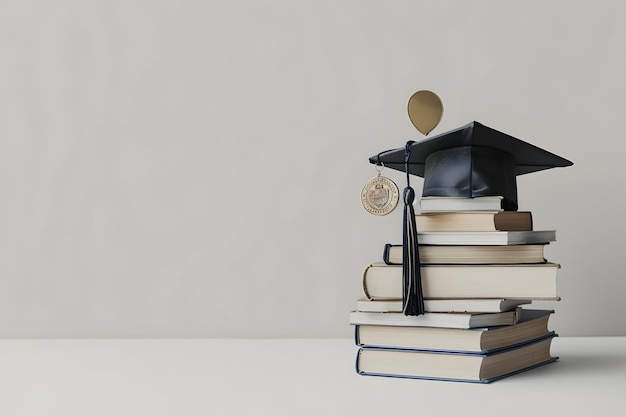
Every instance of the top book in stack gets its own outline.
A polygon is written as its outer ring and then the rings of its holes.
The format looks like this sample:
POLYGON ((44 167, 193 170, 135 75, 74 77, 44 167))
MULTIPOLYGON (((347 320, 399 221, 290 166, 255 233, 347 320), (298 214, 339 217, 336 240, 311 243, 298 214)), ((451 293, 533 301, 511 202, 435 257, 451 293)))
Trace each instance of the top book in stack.
MULTIPOLYGON (((418 231, 423 232, 439 232, 443 231, 448 232, 473 231, 528 231, 533 230, 532 216, 530 211, 455 211, 451 212, 423 212, 416 215, 416 219, 418 231)), ((480 197, 473 199, 464 199, 470 201, 474 201, 485 197, 480 197)))
POLYGON ((503 212, 503 196, 484 196, 482 197, 469 198, 463 197, 424 197, 416 203, 419 203, 418 211, 424 213, 435 212, 475 212, 490 211, 503 212))

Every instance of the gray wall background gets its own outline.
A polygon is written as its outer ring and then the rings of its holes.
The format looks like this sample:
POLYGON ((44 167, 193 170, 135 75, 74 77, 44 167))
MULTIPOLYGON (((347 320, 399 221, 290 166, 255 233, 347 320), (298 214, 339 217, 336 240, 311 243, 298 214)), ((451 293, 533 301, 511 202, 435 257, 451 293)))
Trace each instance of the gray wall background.
MULTIPOLYGON (((351 337, 348 314, 361 294, 360 275, 365 264, 379 260, 384 242, 400 242, 401 209, 384 218, 367 215, 358 201, 362 185, 377 173, 366 158, 420 136, 406 116, 406 101, 415 90, 432 89, 442 98, 446 112, 434 135, 476 120, 573 160, 575 165, 518 178, 520 209, 533 211, 536 229, 556 229, 558 241, 547 248, 548 259, 562 264, 558 283, 562 301, 534 305, 557 310, 551 325, 561 336, 626 335, 623 273, 624 149, 623 121, 626 101, 626 27, 621 2, 524 1, 243 1, 40 1, 0 2, 0 337, 351 337)), ((401 185, 404 177, 387 169, 384 173, 401 185)))

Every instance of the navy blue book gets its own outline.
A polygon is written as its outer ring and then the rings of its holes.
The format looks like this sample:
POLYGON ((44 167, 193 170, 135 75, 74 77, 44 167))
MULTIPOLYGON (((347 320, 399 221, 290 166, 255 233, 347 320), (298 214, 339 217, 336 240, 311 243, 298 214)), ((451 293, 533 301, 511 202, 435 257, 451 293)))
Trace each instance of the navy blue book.
POLYGON ((556 361, 559 357, 551 357, 550 352, 551 340, 557 335, 551 332, 543 337, 502 349, 498 349, 485 353, 466 353, 439 351, 374 347, 364 347, 358 350, 356 362, 356 372, 362 375, 454 381, 461 382, 488 383, 556 361))

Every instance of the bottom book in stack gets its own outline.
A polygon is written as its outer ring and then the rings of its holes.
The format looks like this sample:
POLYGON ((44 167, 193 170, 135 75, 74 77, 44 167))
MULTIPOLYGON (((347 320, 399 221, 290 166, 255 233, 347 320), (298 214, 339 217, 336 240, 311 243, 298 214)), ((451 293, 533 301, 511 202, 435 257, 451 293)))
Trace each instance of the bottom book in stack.
MULTIPOLYGON (((516 324, 474 328, 427 327, 428 315, 400 318, 401 313, 368 313, 354 312, 351 316, 351 324, 355 325, 355 342, 360 348, 357 354, 356 369, 359 374, 366 375, 487 383, 558 360, 550 354, 551 340, 557 335, 548 329, 548 320, 553 311, 517 308, 516 324), (369 320, 367 314, 380 316, 375 320, 369 320), (388 322, 381 325, 382 316, 388 322), (400 320, 395 321, 394 316, 400 320)), ((492 314, 480 314, 488 317, 492 314)), ((468 321, 467 327, 473 325, 468 321)))

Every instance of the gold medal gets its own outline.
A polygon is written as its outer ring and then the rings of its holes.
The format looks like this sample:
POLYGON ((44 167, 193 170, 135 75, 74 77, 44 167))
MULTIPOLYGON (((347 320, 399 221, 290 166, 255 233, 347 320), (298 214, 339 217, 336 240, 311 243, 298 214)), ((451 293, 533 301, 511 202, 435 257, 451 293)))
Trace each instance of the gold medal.
POLYGON ((399 200, 399 191, 397 185, 391 180, 385 177, 381 176, 381 171, 379 171, 377 176, 366 183, 361 192, 361 201, 364 208, 370 214, 382 216, 391 213, 397 205, 399 200))

